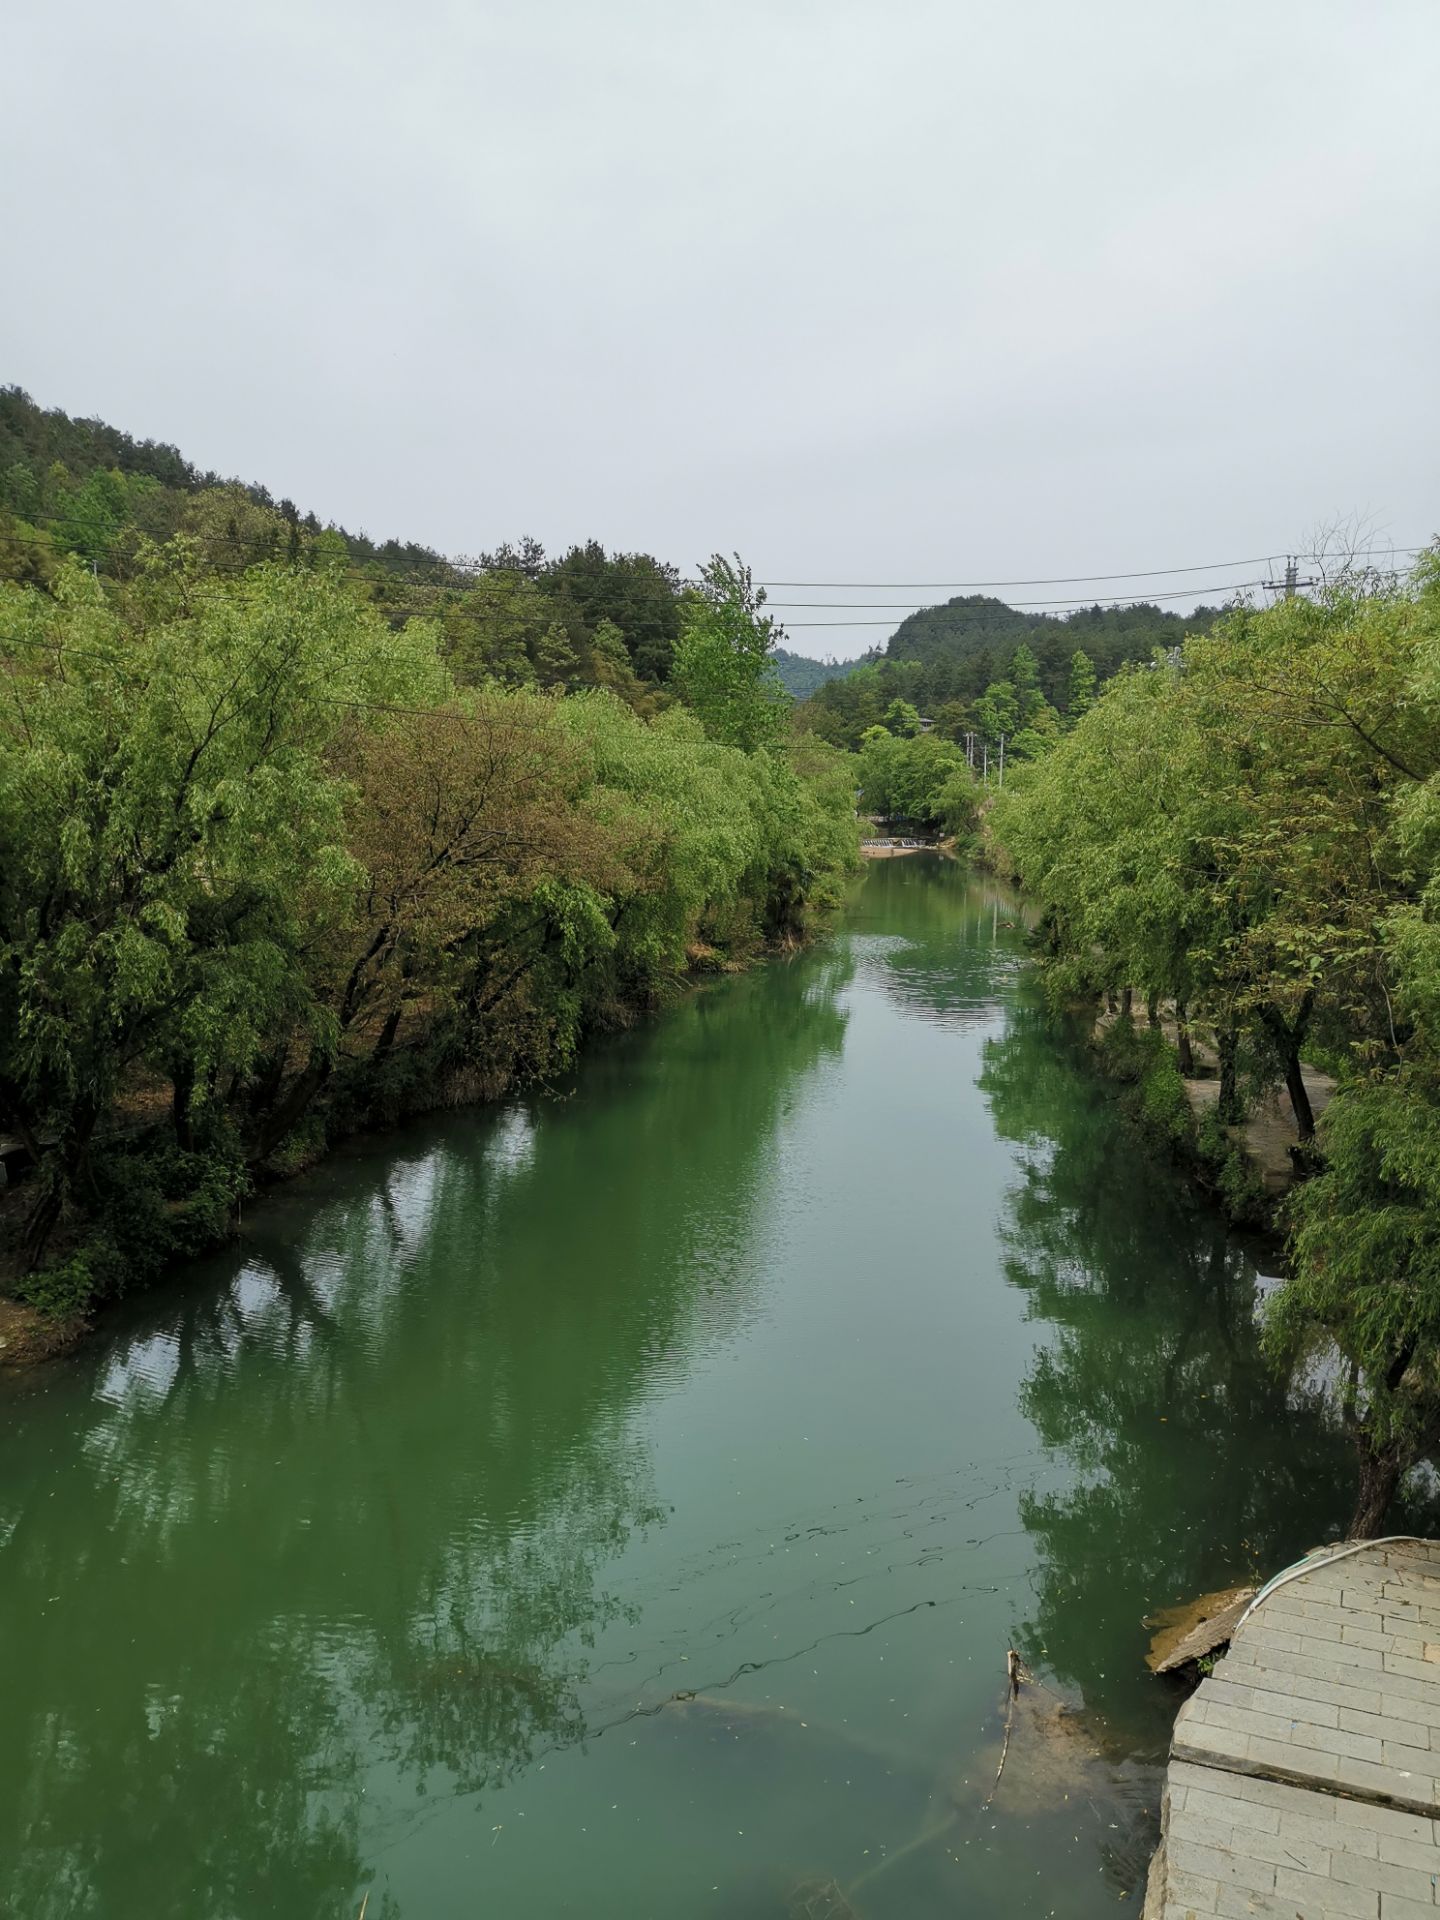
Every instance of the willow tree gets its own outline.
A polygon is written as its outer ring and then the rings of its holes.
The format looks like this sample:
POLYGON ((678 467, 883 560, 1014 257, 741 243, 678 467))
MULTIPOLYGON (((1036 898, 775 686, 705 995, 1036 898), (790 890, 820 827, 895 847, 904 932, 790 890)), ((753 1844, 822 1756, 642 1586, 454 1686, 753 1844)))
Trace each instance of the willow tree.
POLYGON ((1215 1026, 1222 1070, 1221 1117, 1237 1117, 1235 988, 1226 970, 1230 902, 1217 882, 1213 843, 1231 823, 1223 744, 1196 727, 1176 669, 1167 664, 1125 672, 1046 758, 1018 773, 993 808, 991 830, 1046 913, 1052 985, 1060 993, 1137 990, 1148 999, 1174 1001, 1187 1067, 1189 1019, 1195 1011, 1215 1026))
POLYGON ((429 633, 393 633, 330 577, 261 567, 237 584, 191 573, 162 563, 123 609, 83 567, 69 567, 52 597, 11 587, 0 594, 0 1113, 29 1140, 42 1169, 25 1239, 30 1263, 39 1263, 67 1198, 87 1185, 92 1148, 126 1080, 143 1066, 173 1081, 181 1138, 191 1109, 226 1075, 246 1071, 276 1028, 308 1023, 323 1045, 324 1013, 312 994, 306 950, 346 913, 358 872, 344 844, 344 787, 329 761, 333 745, 359 707, 434 701, 446 683, 429 633))
MULTIPOLYGON (((1294 1352, 1320 1336, 1339 1349, 1341 1413, 1358 1449, 1359 1489, 1349 1531, 1360 1538, 1379 1532, 1404 1473, 1440 1444, 1440 765, 1434 724, 1440 712, 1440 567, 1432 553, 1408 583, 1343 582, 1320 612, 1287 616, 1309 640, 1283 680, 1271 678, 1268 698, 1291 712, 1299 707, 1351 775, 1325 782, 1367 813, 1383 806, 1383 822, 1351 863, 1365 893, 1384 882, 1368 938, 1343 955, 1353 975, 1347 1014, 1350 1070, 1321 1122, 1322 1169, 1291 1202, 1292 1258, 1289 1277, 1273 1301, 1268 1336, 1278 1352, 1294 1352)), ((1252 697, 1264 690, 1252 674, 1252 697)))
POLYGON ((1286 1084, 1302 1140, 1315 1131, 1300 1055, 1313 1035, 1360 1060, 1376 1061, 1392 1050, 1392 1009, 1383 933, 1388 913, 1404 899, 1407 881, 1390 838, 1397 804, 1438 762, 1413 679, 1417 633, 1424 603, 1402 586, 1344 582, 1315 602, 1297 599, 1263 611, 1238 610, 1186 650, 1183 685, 1197 727, 1224 748, 1231 819, 1213 847, 1217 881, 1230 896, 1232 927, 1225 958, 1256 1055, 1286 1084))

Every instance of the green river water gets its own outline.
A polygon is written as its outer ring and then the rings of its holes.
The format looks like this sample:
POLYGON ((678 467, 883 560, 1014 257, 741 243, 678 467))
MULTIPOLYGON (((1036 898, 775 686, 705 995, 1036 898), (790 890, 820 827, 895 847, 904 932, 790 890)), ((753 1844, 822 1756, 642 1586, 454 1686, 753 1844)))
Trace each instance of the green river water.
POLYGON ((236 1245, 126 1313, 77 1356, 8 1385, 0 1403, 0 1912, 27 1920, 350 1920, 597 1919, 886 1920, 1136 1912, 1174 1698, 1143 1673, 1146 1611, 1294 1557, 1346 1514, 1349 1464, 1302 1391, 1277 1386, 1256 1355, 1252 1265, 1124 1128, 1105 1092, 1034 1011, 1015 904, 996 884, 930 856, 873 864, 833 934, 807 954, 704 987, 656 1022, 592 1049, 569 1084, 493 1111, 455 1113, 350 1151, 255 1209, 236 1245), (995 1799, 1009 1646, 1034 1669, 995 1799))

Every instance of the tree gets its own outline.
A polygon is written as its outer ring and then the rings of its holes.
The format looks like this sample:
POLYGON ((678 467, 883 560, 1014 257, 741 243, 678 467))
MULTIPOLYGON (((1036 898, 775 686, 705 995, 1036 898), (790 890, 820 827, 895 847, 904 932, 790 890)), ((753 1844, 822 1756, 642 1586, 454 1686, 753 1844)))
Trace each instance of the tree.
POLYGON ((878 726, 867 731, 860 755, 860 786, 864 807, 877 814, 928 828, 943 825, 950 832, 968 832, 975 818, 974 777, 960 748, 934 734, 900 739, 878 726))
POLYGON ((98 470, 90 475, 80 487, 67 495, 56 518, 55 531, 57 543, 63 550, 76 554, 93 567, 105 565, 127 517, 126 483, 120 472, 98 470))
MULTIPOLYGON (((256 501, 246 489, 233 484, 205 489, 193 497, 183 512, 182 529, 196 544, 202 564, 211 571, 238 575, 264 560, 285 558, 289 554, 291 528, 277 511, 256 501)), ((350 556, 342 538, 337 534, 331 536, 342 564, 350 556)))
POLYGON ((1096 671, 1090 656, 1078 648, 1071 657, 1066 711, 1070 724, 1075 724, 1094 704, 1096 689, 1096 671))
POLYGON ((596 686, 609 689, 637 711, 649 711, 654 701, 661 697, 649 692, 635 671, 622 634, 612 621, 602 618, 595 627, 591 642, 590 676, 596 686))
POLYGON ((1188 1021, 1198 1015, 1213 1028, 1219 1058, 1221 1119, 1237 1118, 1242 1067, 1258 1088, 1284 1082, 1311 1178, 1290 1205, 1290 1272, 1269 1310, 1271 1351, 1290 1355, 1318 1338, 1334 1341, 1342 1360, 1339 1408, 1357 1449, 1361 1481, 1352 1530, 1375 1532, 1405 1470, 1440 1438, 1440 1132, 1440 761, 1432 721, 1440 701, 1440 578, 1428 556, 1409 581, 1348 575, 1329 582, 1316 598, 1235 611, 1172 658, 1120 676, 1041 764, 1025 770, 992 813, 994 831, 1043 905, 1056 990, 1140 988, 1153 1004, 1173 1000, 1183 1053, 1188 1021), (1306 1046, 1321 1045, 1342 1082, 1317 1133, 1301 1062, 1306 1046))
POLYGON ((449 664, 456 678, 464 684, 480 685, 490 681, 517 687, 535 683, 537 653, 555 623, 553 606, 532 582, 518 571, 499 570, 482 574, 471 588, 445 604, 440 615, 449 664))
POLYGON ((1355 1444, 1360 1477, 1348 1534, 1359 1539, 1380 1533, 1403 1472, 1440 1443, 1440 1079, 1429 1064, 1348 1089, 1334 1100, 1324 1123, 1325 1168, 1318 1177, 1299 1188, 1291 1205, 1291 1269, 1286 1283, 1274 1297, 1266 1325, 1272 1351, 1286 1360, 1303 1351, 1319 1331, 1333 1338, 1345 1362, 1338 1393, 1344 1422, 1355 1444))
POLYGON ((1019 724, 1019 705, 1014 687, 1009 681, 991 682, 977 706, 977 716, 981 730, 993 746, 1001 739, 1014 734, 1019 724))
POLYGON ((38 518, 41 508, 41 488, 32 468, 24 462, 16 461, 0 477, 0 502, 22 520, 32 522, 38 518))
POLYGON ((591 541, 550 564, 536 579, 542 591, 574 607, 592 631, 602 619, 609 619, 621 632, 637 675, 658 685, 671 676, 674 649, 681 630, 681 591, 676 570, 642 553, 607 555, 600 542, 591 541))
POLYGON ((342 917, 357 874, 343 843, 343 789, 329 762, 354 700, 419 704, 444 685, 428 632, 394 634, 329 579, 261 568, 234 592, 183 568, 153 574, 130 622, 115 611, 99 583, 73 562, 60 578, 55 599, 7 588, 0 603, 0 956, 0 1109, 37 1146, 50 1134, 25 1243, 36 1266, 64 1206, 88 1181, 93 1144, 125 1077, 144 1064, 174 1079, 181 1108, 250 1066, 275 1029, 309 1022, 318 1048, 328 1043, 303 960, 306 947, 342 917))
POLYGON ((919 712, 911 702, 898 698, 891 702, 885 713, 884 725, 891 734, 902 737, 914 737, 919 735, 921 729, 919 712))
POLYGON ((750 571, 736 556, 733 562, 717 554, 701 570, 702 590, 687 601, 681 635, 674 652, 673 680, 680 697, 697 712, 711 738, 752 751, 778 741, 785 730, 788 703, 770 655, 775 642, 775 623, 763 613, 765 591, 754 586, 750 571))
POLYGON ((581 667, 580 656, 562 623, 553 621, 534 643, 533 661, 536 675, 542 685, 563 687, 578 677, 581 667))
POLYGON ((1010 663, 1009 680, 1014 689, 1017 730, 1030 727, 1045 702, 1040 686, 1037 660, 1029 646, 1022 642, 1015 650, 1010 663))

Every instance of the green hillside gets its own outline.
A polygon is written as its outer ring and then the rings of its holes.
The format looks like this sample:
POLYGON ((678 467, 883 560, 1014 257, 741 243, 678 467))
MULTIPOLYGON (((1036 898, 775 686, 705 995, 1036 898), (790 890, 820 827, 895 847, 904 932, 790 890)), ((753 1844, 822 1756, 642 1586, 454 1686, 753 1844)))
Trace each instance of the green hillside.
POLYGON ((993 731, 981 709, 990 688, 1008 689, 1017 677, 1017 652, 1022 655, 1018 678, 1034 689, 1035 701, 1062 716, 1070 713, 1075 655, 1084 653, 1094 675, 1081 674, 1083 685, 1101 684, 1127 663, 1147 659, 1157 649, 1179 647, 1189 635, 1210 629, 1220 609, 1205 606, 1183 616, 1154 604, 1085 607, 1054 615, 1014 608, 991 596, 969 595, 911 613, 895 631, 882 655, 859 662, 846 676, 821 684, 802 706, 801 721, 822 737, 854 749, 866 728, 882 722, 897 699, 934 720, 937 730, 953 740, 968 730, 993 731))
POLYGON ((806 700, 823 685, 845 676, 854 671, 859 662, 853 661, 817 660, 781 647, 774 650, 772 657, 787 692, 798 701, 806 700))

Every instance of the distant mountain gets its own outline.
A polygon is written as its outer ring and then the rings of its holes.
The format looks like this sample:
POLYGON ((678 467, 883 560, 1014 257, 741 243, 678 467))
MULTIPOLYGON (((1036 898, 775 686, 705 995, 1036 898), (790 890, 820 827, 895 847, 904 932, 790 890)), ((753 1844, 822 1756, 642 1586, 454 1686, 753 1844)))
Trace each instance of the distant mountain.
POLYGON ((991 685, 1009 680, 1017 651, 1023 644, 1031 656, 1029 667, 1046 702, 1063 716, 1068 710, 1073 658, 1083 651, 1100 685, 1123 666, 1180 646, 1190 634, 1209 630, 1221 609, 1205 606, 1183 615, 1153 604, 1076 607, 1059 614, 1014 608, 990 596, 966 596, 917 611, 900 623, 883 652, 875 651, 817 685, 804 703, 800 723, 824 738, 854 751, 868 727, 884 724, 893 701, 903 701, 934 722, 943 737, 958 739, 963 731, 981 725, 977 707, 991 685))
POLYGON ((857 661, 822 661, 777 647, 772 656, 787 692, 798 701, 807 699, 822 685, 850 674, 861 663, 857 661))
POLYGON ((1146 659, 1155 648, 1180 645, 1190 633, 1208 631, 1221 609, 1202 606, 1183 616, 1154 604, 1080 606, 1061 614, 1018 610, 993 597, 972 594, 915 612, 900 622, 885 651, 890 662, 918 662, 926 669, 919 696, 933 705, 947 698, 976 699, 989 681, 1003 677, 1017 646, 1026 643, 1037 658, 1041 688, 1053 705, 1063 705, 1071 657, 1076 650, 1086 651, 1102 682, 1127 662, 1146 659))

